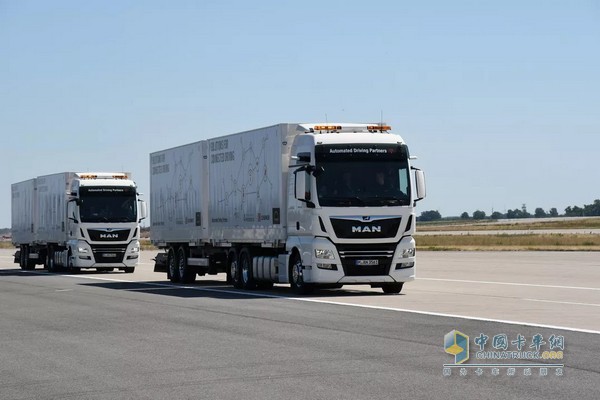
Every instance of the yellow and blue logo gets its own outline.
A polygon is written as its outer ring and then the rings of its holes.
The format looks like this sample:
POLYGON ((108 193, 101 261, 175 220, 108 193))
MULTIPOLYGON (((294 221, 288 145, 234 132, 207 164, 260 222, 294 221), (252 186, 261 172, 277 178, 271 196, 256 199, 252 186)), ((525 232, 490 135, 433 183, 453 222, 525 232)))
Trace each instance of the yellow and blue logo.
POLYGON ((455 356, 455 364, 461 364, 469 359, 469 337, 466 335, 456 330, 454 330, 444 335, 444 348, 446 353, 451 354, 455 356))

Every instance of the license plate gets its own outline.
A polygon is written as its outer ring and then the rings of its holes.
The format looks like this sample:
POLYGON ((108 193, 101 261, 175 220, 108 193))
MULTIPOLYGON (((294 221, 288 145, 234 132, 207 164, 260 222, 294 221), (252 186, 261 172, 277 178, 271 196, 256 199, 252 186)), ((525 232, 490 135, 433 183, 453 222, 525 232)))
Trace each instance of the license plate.
POLYGON ((108 258, 113 258, 117 257, 117 254, 115 253, 103 253, 103 257, 108 258))
POLYGON ((379 264, 379 260, 375 260, 377 259, 373 260, 356 260, 356 265, 359 266, 368 266, 377 265, 379 264))

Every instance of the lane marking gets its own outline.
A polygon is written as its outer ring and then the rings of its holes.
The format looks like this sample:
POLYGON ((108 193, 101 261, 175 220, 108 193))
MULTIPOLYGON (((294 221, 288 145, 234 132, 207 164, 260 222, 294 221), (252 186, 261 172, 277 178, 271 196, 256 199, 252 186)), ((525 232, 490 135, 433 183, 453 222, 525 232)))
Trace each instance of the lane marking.
POLYGON ((600 288, 588 287, 570 286, 550 285, 534 284, 522 283, 508 282, 486 281, 465 280, 453 279, 429 278, 416 278, 416 280, 440 281, 451 282, 465 283, 488 284, 502 285, 523 286, 534 287, 566 289, 583 290, 600 291, 600 288))
MULTIPOLYGON (((444 313, 423 311, 399 308, 376 306, 318 299, 312 298, 290 297, 288 296, 228 289, 219 289, 194 286, 186 286, 169 283, 160 283, 128 280, 89 276, 75 275, 60 275, 66 277, 123 283, 134 283, 142 285, 178 289, 186 289, 210 292, 224 293, 238 296, 243 295, 250 297, 272 298, 286 300, 314 303, 345 306, 369 309, 373 309, 433 316, 445 317, 487 322, 492 322, 508 324, 570 331, 575 332, 596 334, 600 335, 600 331, 562 326, 533 323, 529 322, 478 317, 444 313)), ((26 271, 29 273, 36 273, 42 275, 53 275, 46 272, 42 272, 26 271)))
POLYGON ((521 300, 539 302, 554 303, 559 304, 580 305, 585 306, 589 306, 600 307, 600 304, 584 303, 576 302, 556 301, 551 300, 533 299, 525 298, 521 300))

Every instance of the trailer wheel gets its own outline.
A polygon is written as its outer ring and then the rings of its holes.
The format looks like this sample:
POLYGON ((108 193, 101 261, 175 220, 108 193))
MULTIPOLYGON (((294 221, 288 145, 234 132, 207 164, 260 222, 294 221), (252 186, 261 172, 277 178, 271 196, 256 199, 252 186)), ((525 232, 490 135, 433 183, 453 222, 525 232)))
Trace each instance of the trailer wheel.
POLYGON ((400 293, 403 287, 403 282, 398 282, 394 283, 386 283, 382 285, 382 289, 384 293, 389 294, 396 294, 400 293))
POLYGON ((301 294, 306 294, 311 293, 314 289, 314 285, 309 283, 305 283, 303 279, 303 273, 301 259, 298 253, 295 251, 290 259, 289 274, 291 286, 292 290, 296 293, 301 294))
POLYGON ((241 269, 239 266, 238 256, 236 251, 237 250, 233 249, 229 251, 227 259, 227 270, 230 277, 231 283, 235 288, 242 288, 242 284, 241 269))
POLYGON ((34 270, 36 264, 35 260, 30 260, 29 257, 29 246, 25 245, 24 247, 24 251, 21 252, 23 259, 22 257, 22 261, 21 268, 24 270, 34 270))
POLYGON ((168 251, 167 262, 168 266, 168 270, 167 272, 168 278, 171 282, 176 283, 180 281, 179 269, 177 259, 177 254, 174 248, 170 247, 168 251))
POLYGON ((243 289, 252 290, 256 288, 256 282, 253 275, 253 266, 252 257, 249 249, 245 247, 241 251, 239 257, 239 262, 241 273, 241 281, 243 289))
POLYGON ((55 262, 55 258, 54 247, 50 246, 47 251, 47 255, 46 266, 49 272, 54 273, 59 271, 55 262))
POLYGON ((185 247, 181 246, 178 250, 178 256, 177 254, 178 262, 178 267, 180 279, 181 283, 191 283, 195 281, 196 277, 196 271, 188 265, 187 260, 187 256, 185 247))

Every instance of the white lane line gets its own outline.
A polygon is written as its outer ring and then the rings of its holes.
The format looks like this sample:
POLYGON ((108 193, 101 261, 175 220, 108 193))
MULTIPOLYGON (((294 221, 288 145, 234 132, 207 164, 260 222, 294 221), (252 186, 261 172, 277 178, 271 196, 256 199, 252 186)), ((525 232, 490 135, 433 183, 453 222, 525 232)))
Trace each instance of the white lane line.
POLYGON ((430 278, 416 278, 416 280, 440 281, 451 282, 465 283, 488 284, 502 285, 523 286, 534 287, 551 288, 568 289, 583 290, 600 291, 600 288, 589 287, 569 286, 550 285, 534 284, 520 283, 508 282, 486 281, 464 280, 452 279, 430 278))
MULTIPOLYGON (((225 289, 219 289, 194 286, 185 286, 168 283, 161 283, 127 280, 100 277, 76 275, 61 275, 68 277, 93 280, 105 281, 123 283, 134 283, 149 286, 155 286, 176 289, 186 289, 210 292, 224 293, 236 295, 244 295, 250 297, 273 298, 296 301, 336 305, 399 312, 403 312, 424 315, 436 316, 480 321, 501 323, 553 329, 557 329, 576 332, 596 334, 600 335, 600 331, 553 325, 540 324, 522 321, 504 320, 460 315, 398 308, 366 305, 353 303, 349 303, 311 298, 292 297, 280 295, 225 289)), ((29 273, 37 273, 41 275, 52 275, 46 272, 41 272, 25 271, 29 273)))
POLYGON ((585 303, 575 302, 557 301, 549 300, 533 299, 525 298, 521 300, 540 302, 552 303, 561 304, 576 305, 589 306, 600 307, 600 304, 585 303))

